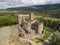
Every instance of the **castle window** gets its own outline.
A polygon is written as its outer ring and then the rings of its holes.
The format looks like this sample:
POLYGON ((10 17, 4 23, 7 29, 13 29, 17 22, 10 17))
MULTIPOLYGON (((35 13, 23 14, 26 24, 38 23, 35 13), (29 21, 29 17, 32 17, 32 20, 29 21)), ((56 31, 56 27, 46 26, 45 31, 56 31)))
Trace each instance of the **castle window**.
POLYGON ((44 29, 42 32, 43 35, 44 31, 44 29))

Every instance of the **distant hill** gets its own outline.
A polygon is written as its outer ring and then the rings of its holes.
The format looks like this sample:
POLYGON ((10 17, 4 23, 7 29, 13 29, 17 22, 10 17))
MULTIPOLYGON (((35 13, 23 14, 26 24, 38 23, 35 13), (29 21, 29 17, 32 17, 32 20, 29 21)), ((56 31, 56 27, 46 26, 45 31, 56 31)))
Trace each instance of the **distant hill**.
POLYGON ((6 12, 13 15, 13 14, 18 13, 27 14, 29 10, 30 11, 36 11, 36 13, 35 14, 43 16, 47 16, 52 17, 60 18, 60 4, 50 4, 48 5, 37 5, 29 6, 17 7, 11 8, 3 9, 3 11, 1 11, 0 12, 0 16, 1 14, 1 12, 4 13, 2 12, 6 12))
POLYGON ((36 15, 38 15, 46 17, 46 16, 51 17, 60 18, 60 9, 53 9, 55 10, 51 10, 43 12, 36 12, 36 15))
POLYGON ((13 11, 15 10, 16 11, 46 11, 50 10, 59 9, 60 8, 60 4, 51 4, 47 5, 39 5, 27 6, 19 7, 9 8, 5 9, 10 11, 14 10, 13 11))

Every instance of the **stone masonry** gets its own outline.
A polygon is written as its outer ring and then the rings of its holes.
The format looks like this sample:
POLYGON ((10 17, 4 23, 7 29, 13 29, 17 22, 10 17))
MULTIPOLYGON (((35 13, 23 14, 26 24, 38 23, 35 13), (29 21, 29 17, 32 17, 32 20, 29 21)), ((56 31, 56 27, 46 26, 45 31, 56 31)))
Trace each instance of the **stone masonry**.
POLYGON ((31 39, 37 37, 41 37, 43 35, 44 29, 43 30, 44 26, 43 23, 38 21, 39 20, 35 19, 35 17, 34 12, 31 13, 30 11, 30 13, 25 15, 21 14, 18 15, 19 28, 20 32, 19 36, 23 38, 31 39))

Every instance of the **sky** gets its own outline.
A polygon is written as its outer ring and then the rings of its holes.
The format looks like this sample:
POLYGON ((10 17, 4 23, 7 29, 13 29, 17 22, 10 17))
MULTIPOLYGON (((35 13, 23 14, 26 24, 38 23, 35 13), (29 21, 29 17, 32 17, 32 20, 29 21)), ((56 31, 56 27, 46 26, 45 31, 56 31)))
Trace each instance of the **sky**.
POLYGON ((3 9, 11 7, 19 7, 24 6, 37 5, 42 5, 49 4, 53 4, 60 3, 60 0, 0 0, 0 9, 3 9))

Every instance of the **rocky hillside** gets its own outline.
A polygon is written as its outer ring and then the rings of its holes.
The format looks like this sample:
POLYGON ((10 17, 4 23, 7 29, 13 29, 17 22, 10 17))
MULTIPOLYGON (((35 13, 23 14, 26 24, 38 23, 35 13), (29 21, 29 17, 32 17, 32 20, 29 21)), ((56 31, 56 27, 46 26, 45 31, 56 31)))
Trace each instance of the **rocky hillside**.
POLYGON ((0 28, 0 45, 32 45, 28 42, 26 41, 19 40, 19 33, 18 26, 16 25, 12 25, 14 26, 7 26, 0 28))

